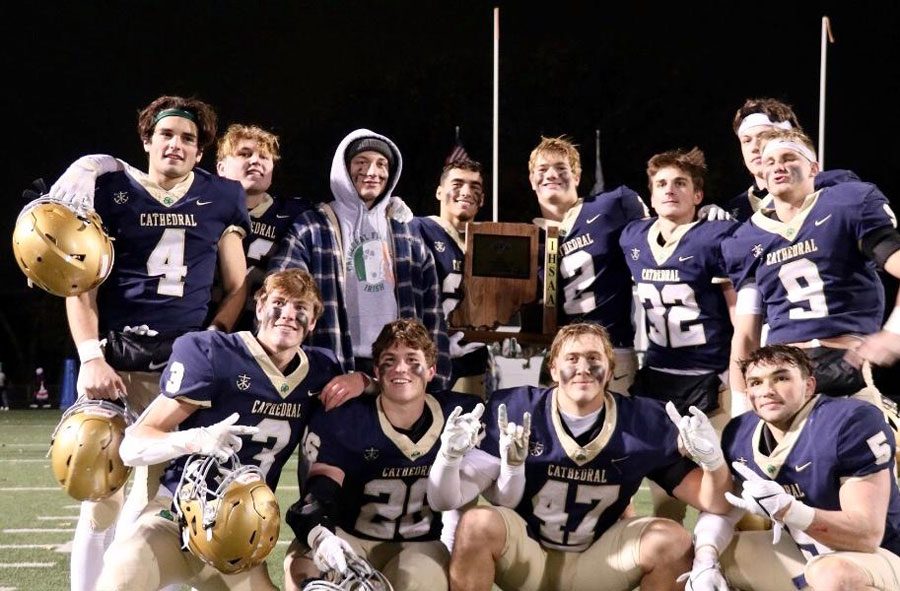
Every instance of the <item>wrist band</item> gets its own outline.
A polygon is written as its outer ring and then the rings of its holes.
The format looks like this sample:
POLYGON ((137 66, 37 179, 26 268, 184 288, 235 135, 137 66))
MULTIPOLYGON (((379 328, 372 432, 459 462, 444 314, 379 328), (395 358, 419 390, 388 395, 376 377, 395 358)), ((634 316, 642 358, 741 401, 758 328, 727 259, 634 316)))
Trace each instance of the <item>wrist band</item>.
POLYGON ((89 339, 77 344, 77 349, 81 364, 86 363, 91 360, 104 357, 100 345, 99 339, 89 339))
POLYGON ((815 509, 795 499, 788 510, 785 514, 783 520, 784 524, 797 531, 805 531, 812 523, 815 517, 815 509))

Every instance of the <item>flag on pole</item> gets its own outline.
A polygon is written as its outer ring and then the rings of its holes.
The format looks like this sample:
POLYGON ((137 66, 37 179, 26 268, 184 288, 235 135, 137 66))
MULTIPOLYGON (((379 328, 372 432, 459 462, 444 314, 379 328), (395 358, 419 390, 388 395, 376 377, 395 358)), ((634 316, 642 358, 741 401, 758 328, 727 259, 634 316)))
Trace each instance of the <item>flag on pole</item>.
POLYGON ((604 192, 605 184, 600 157, 600 131, 598 128, 595 132, 595 182, 591 191, 591 195, 595 195, 604 192))
POLYGON ((455 131, 456 140, 453 147, 449 154, 445 160, 445 165, 446 165, 459 160, 468 159, 469 157, 461 141, 459 131, 459 126, 456 126, 455 131))

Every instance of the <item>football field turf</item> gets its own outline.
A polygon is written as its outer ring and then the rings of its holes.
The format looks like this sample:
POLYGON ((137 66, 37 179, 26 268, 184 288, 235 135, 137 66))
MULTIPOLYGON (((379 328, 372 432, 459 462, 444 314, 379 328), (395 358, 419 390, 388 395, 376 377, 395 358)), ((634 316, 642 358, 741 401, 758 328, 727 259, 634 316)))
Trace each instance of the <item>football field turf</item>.
MULTIPOLYGON (((71 542, 76 524, 79 504, 60 489, 53 478, 47 453, 51 433, 61 414, 59 410, 19 410, 0 413, 0 524, 0 591, 64 591, 68 589, 68 569, 71 542)), ((297 463, 295 454, 284 468, 277 495, 283 513, 297 498, 298 490, 295 476, 297 463)), ((282 522, 280 541, 268 559, 270 577, 281 588, 283 580, 282 562, 287 547, 293 536, 289 527, 282 522)), ((644 515, 649 514, 649 495, 645 485, 637 496, 637 513, 644 515)), ((692 524, 694 515, 687 518, 692 524)))

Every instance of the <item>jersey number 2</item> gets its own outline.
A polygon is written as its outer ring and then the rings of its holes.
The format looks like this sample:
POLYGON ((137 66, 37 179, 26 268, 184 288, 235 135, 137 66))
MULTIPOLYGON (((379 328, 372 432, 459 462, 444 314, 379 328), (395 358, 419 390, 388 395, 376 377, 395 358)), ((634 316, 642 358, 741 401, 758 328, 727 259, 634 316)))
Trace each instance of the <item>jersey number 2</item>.
POLYGON ((367 482, 364 488, 364 494, 379 500, 367 503, 360 508, 355 527, 361 533, 380 539, 394 539, 395 533, 404 538, 414 538, 427 534, 431 526, 432 511, 425 501, 427 486, 427 479, 419 478, 409 486, 401 479, 377 479, 367 482))

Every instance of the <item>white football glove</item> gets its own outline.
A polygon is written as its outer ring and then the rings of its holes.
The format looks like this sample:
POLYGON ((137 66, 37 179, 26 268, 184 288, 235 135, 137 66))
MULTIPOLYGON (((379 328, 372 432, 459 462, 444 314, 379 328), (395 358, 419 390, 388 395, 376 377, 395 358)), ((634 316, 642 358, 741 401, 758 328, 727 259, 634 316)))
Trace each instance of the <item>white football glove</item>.
POLYGON ((356 555, 349 543, 321 525, 317 525, 309 532, 307 540, 313 551, 313 560, 316 567, 322 572, 335 571, 344 574, 347 569, 347 558, 356 555))
POLYGON ((735 471, 744 478, 743 489, 740 497, 729 492, 725 492, 726 500, 733 505, 750 513, 772 520, 773 524, 773 544, 778 544, 785 524, 800 531, 806 530, 811 524, 815 515, 815 509, 804 504, 785 491, 781 484, 760 476, 749 467, 740 462, 732 462, 735 471), (787 511, 780 520, 774 516, 786 507, 787 511))
POLYGON ((258 432, 258 427, 234 424, 240 419, 239 413, 234 413, 224 420, 210 426, 190 429, 183 433, 191 435, 187 445, 191 452, 206 455, 213 456, 222 461, 226 461, 232 453, 237 453, 242 447, 241 435, 252 435, 258 432))
POLYGON ((704 470, 713 471, 725 465, 725 461, 718 435, 706 416, 702 411, 692 405, 689 409, 692 416, 681 416, 673 403, 669 401, 666 405, 667 414, 678 429, 680 440, 694 461, 698 463, 704 470))
POLYGON ((78 210, 89 210, 94 208, 94 193, 96 180, 100 175, 122 169, 120 163, 112 156, 99 154, 84 156, 75 161, 51 187, 48 196, 78 210))
POLYGON ((523 464, 528 456, 530 434, 531 430, 531 416, 529 412, 524 412, 521 425, 517 425, 508 421, 507 408, 505 404, 499 404, 498 411, 499 447, 502 462, 507 465, 515 467, 523 464))
POLYGON ((482 425, 480 419, 484 411, 484 406, 481 402, 469 413, 463 414, 460 406, 455 407, 451 414, 447 417, 441 437, 441 444, 439 452, 446 459, 452 461, 462 458, 468 451, 476 446, 480 440, 482 425))
POLYGON ((476 342, 470 342, 460 347, 460 341, 465 337, 462 331, 452 334, 449 338, 450 343, 449 350, 451 358, 460 358, 486 345, 484 343, 476 342))
POLYGON ((412 211, 399 196, 391 196, 389 200, 390 216, 393 220, 403 223, 409 223, 414 217, 412 211))
POLYGON ((686 582, 685 591, 729 591, 728 584, 721 571, 720 565, 717 559, 715 549, 710 547, 698 549, 693 563, 692 570, 679 576, 677 582, 686 582), (709 550, 704 555, 701 550, 709 550))
POLYGON ((732 216, 727 211, 715 204, 711 204, 703 207, 698 210, 697 217, 698 221, 720 221, 731 220, 732 216))

